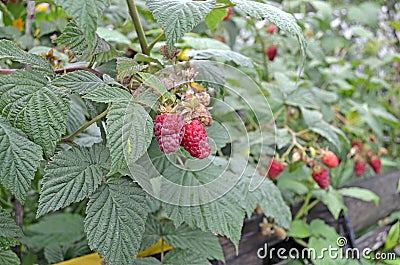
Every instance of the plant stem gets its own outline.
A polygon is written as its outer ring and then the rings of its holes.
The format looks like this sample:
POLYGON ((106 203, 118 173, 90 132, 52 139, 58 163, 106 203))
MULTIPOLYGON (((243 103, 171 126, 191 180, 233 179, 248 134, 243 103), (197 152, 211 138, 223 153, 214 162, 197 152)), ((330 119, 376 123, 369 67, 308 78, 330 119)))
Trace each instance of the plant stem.
POLYGON ((305 213, 311 199, 311 192, 309 192, 306 196, 306 197, 303 204, 297 213, 294 218, 294 220, 297 220, 301 218, 305 213))
MULTIPOLYGON (((88 71, 93 73, 100 77, 102 77, 104 74, 101 72, 91 68, 88 66, 82 66, 78 67, 75 67, 59 69, 55 69, 54 72, 56 74, 63 74, 80 70, 88 71)), ((0 74, 10 74, 15 72, 19 70, 27 70, 25 69, 0 69, 0 74)))
MULTIPOLYGON (((12 200, 14 207, 14 218, 16 225, 22 228, 23 224, 23 206, 13 195, 12 200)), ((13 250, 22 261, 21 245, 20 247, 20 245, 13 247, 13 250)))
POLYGON ((61 139, 62 142, 72 142, 72 140, 86 129, 91 125, 106 116, 110 109, 112 105, 113 104, 109 104, 107 109, 103 112, 86 123, 76 131, 72 134, 66 138, 61 139))
POLYGON ((147 46, 146 50, 149 52, 147 53, 150 53, 155 44, 159 41, 165 36, 164 32, 160 34, 147 46))
POLYGON ((161 238, 161 262, 163 265, 164 255, 164 240, 165 239, 161 238))
POLYGON ((69 68, 59 69, 54 70, 55 73, 58 74, 62 74, 76 71, 81 70, 88 71, 93 73, 100 77, 102 77, 104 75, 103 73, 91 68, 88 66, 85 66, 81 67, 73 67, 69 68))
POLYGON ((20 69, 0 69, 0 74, 10 74, 15 72, 20 69))
POLYGON ((137 9, 136 4, 135 6, 134 0, 127 0, 129 11, 131 17, 138 37, 142 52, 143 53, 147 55, 149 55, 147 40, 141 23, 137 9))

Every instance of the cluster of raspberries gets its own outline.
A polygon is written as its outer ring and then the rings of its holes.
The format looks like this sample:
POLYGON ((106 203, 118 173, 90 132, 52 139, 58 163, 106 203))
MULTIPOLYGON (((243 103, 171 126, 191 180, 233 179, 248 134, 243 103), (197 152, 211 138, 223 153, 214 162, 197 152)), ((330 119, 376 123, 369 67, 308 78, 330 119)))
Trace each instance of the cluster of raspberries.
POLYGON ((201 159, 207 158, 210 154, 210 148, 206 131, 204 127, 199 120, 194 119, 187 123, 185 123, 184 117, 178 114, 164 114, 155 116, 154 125, 154 130, 155 136, 161 150, 166 154, 178 151, 179 146, 183 146, 186 151, 188 151, 191 156, 201 159))
MULTIPOLYGON (((318 163, 313 160, 310 164, 312 168, 311 176, 321 189, 326 189, 330 184, 330 180, 329 173, 328 169, 324 167, 318 163)), ((331 151, 327 150, 325 151, 321 151, 320 156, 321 161, 326 167, 330 168, 334 168, 338 166, 339 162, 338 157, 331 151)), ((286 165, 274 158, 270 160, 269 167, 268 175, 271 179, 275 179, 280 173, 284 171, 286 165)), ((302 159, 302 156, 297 159, 302 159)))

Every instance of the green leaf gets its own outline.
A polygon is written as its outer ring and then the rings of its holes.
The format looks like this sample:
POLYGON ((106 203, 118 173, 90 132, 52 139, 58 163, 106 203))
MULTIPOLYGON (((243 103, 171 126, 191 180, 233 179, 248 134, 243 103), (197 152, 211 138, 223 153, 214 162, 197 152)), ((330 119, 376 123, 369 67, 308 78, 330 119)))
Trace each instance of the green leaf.
POLYGON ((109 135, 109 142, 112 161, 112 169, 110 174, 117 172, 122 169, 126 168, 128 164, 133 163, 145 153, 151 142, 153 134, 153 122, 151 118, 144 108, 140 105, 128 102, 115 102, 107 115, 107 131, 109 135))
POLYGON ((147 68, 147 66, 141 65, 137 63, 134 59, 123 57, 118 57, 117 59, 117 63, 118 79, 123 80, 127 77, 130 77, 147 68))
POLYGON ((251 68, 253 68, 253 63, 251 59, 239 53, 229 50, 210 49, 207 49, 203 50, 191 50, 185 53, 186 56, 193 57, 193 59, 198 60, 214 59, 217 58, 222 59, 226 61, 235 63, 236 65, 251 68))
POLYGON ((106 262, 111 265, 120 264, 133 264, 140 246, 141 239, 145 229, 145 224, 147 217, 147 211, 146 194, 138 185, 126 179, 111 178, 91 197, 86 210, 85 227, 85 231, 91 248, 99 253, 101 257, 105 258, 106 262))
POLYGON ((325 238, 334 242, 338 238, 338 234, 337 233, 333 227, 328 225, 322 220, 320 220, 316 219, 311 222, 309 228, 310 226, 310 231, 312 236, 325 238))
POLYGON ((189 32, 205 18, 207 14, 211 12, 216 2, 212 0, 200 1, 174 0, 147 0, 146 4, 152 13, 154 17, 164 31, 167 39, 167 43, 170 49, 185 33, 189 32))
POLYGON ((15 238, 23 236, 23 234, 21 228, 16 225, 14 220, 11 218, 10 214, 6 212, 2 209, 0 207, 0 237, 9 238, 15 238))
POLYGON ((167 92, 167 90, 165 86, 158 77, 152 74, 146 73, 138 73, 142 79, 143 83, 151 88, 155 89, 161 95, 162 95, 167 92))
POLYGON ((191 227, 197 227, 202 230, 226 236, 231 239, 233 243, 237 246, 240 239, 242 226, 243 226, 243 220, 245 216, 245 210, 236 202, 241 195, 237 189, 232 189, 231 191, 216 200, 206 204, 195 206, 179 206, 168 204, 164 204, 164 208, 169 218, 173 220, 176 226, 185 222, 191 227))
POLYGON ((86 38, 81 29, 77 26, 75 22, 71 21, 65 27, 62 34, 56 40, 57 44, 67 47, 71 50, 74 51, 77 58, 82 61, 87 61, 91 60, 93 55, 96 55, 96 62, 106 62, 117 56, 121 56, 122 52, 118 51, 112 46, 103 39, 96 34, 94 41, 90 41, 86 38), (93 46, 92 51, 90 46, 93 46), (94 44, 91 43, 94 42, 94 44))
POLYGON ((103 27, 98 27, 96 33, 97 31, 98 36, 105 40, 105 41, 110 42, 120 43, 122 44, 131 45, 131 41, 123 34, 118 31, 103 27))
POLYGON ((42 152, 41 147, 30 141, 24 133, 10 125, 10 123, 0 116, 0 184, 11 191, 17 197, 19 201, 24 202, 25 196, 30 187, 30 183, 33 178, 42 158, 42 152))
POLYGON ((340 151, 342 147, 342 143, 336 133, 336 128, 335 128, 331 125, 325 121, 323 119, 323 115, 319 111, 302 108, 302 111, 303 117, 306 123, 310 130, 324 137, 333 144, 334 144, 336 148, 340 151))
POLYGON ((299 42, 303 55, 305 55, 306 41, 303 35, 302 30, 297 23, 294 17, 290 14, 272 5, 253 1, 243 0, 232 0, 231 2, 235 4, 237 8, 238 8, 244 12, 248 15, 257 19, 262 20, 267 19, 281 29, 294 36, 296 36, 299 42))
POLYGON ((99 144, 90 148, 80 147, 75 147, 54 156, 45 169, 45 175, 43 181, 43 185, 40 196, 37 217, 52 211, 56 211, 69 205, 74 202, 78 202, 91 195, 99 186, 102 178, 106 175, 103 170, 110 167, 111 164, 108 150, 103 145, 99 144))
POLYGON ((171 222, 164 220, 159 221, 155 218, 149 218, 146 223, 146 229, 143 236, 141 249, 145 249, 158 242, 160 238, 163 238, 169 245, 174 247, 174 249, 187 249, 197 253, 209 259, 224 260, 224 257, 221 246, 218 241, 217 237, 208 232, 204 232, 200 230, 195 230, 184 224, 176 228, 174 226, 171 222))
POLYGON ((273 182, 260 175, 253 169, 249 172, 254 172, 253 176, 242 176, 241 181, 239 184, 242 188, 243 199, 246 205, 247 204, 246 208, 247 214, 250 218, 256 207, 258 203, 259 204, 265 215, 269 217, 274 218, 275 223, 287 229, 290 225, 291 219, 291 214, 290 209, 283 199, 280 191, 273 183, 273 182), (255 190, 249 191, 251 183, 261 183, 255 190))
POLYGON ((77 214, 63 213, 53 214, 45 217, 38 223, 28 226, 24 229, 25 235, 20 241, 24 244, 31 248, 38 250, 42 249, 49 245, 56 244, 67 244, 75 242, 81 240, 84 236, 83 221, 83 217, 77 214))
POLYGON ((46 78, 42 75, 33 71, 19 71, 5 76, 0 80, 0 108, 2 116, 7 118, 13 126, 17 127, 24 131, 29 137, 33 141, 42 147, 46 156, 51 156, 54 152, 55 146, 65 132, 69 109, 69 101, 64 91, 51 86, 46 78))
POLYGON ((88 41, 90 50, 92 50, 96 38, 97 22, 99 18, 102 14, 104 10, 110 3, 108 0, 73 0, 67 1, 59 0, 55 0, 55 3, 61 6, 67 14, 75 19, 79 28, 81 28, 85 37, 88 41))
POLYGON ((51 84, 58 87, 62 87, 66 88, 72 92, 82 95, 89 93, 97 89, 109 88, 108 84, 106 84, 103 80, 93 73, 86 71, 81 70, 79 71, 75 71, 61 76, 53 80, 51 84))
POLYGON ((28 65, 38 72, 45 76, 52 77, 55 75, 49 63, 45 59, 40 56, 33 54, 28 53, 20 49, 16 44, 11 41, 7 40, 0 40, 0 60, 4 59, 8 59, 22 63, 28 65))
POLYGON ((179 249, 175 250, 172 250, 167 253, 163 261, 163 264, 168 265, 188 265, 186 264, 195 265, 210 265, 211 263, 203 256, 191 250, 184 250, 179 249))
POLYGON ((372 201, 377 205, 379 204, 379 197, 373 192, 369 190, 361 188, 356 187, 352 187, 350 188, 342 188, 338 190, 340 194, 341 194, 344 196, 350 197, 358 199, 369 202, 372 201))
POLYGON ((151 257, 148 257, 144 258, 139 258, 135 260, 134 265, 161 265, 161 263, 158 259, 151 257))
POLYGON ((393 225, 389 231, 389 232, 386 239, 384 247, 386 250, 391 249, 395 247, 399 244, 400 240, 400 221, 399 221, 393 225))
POLYGON ((291 224, 287 235, 296 238, 306 238, 310 236, 311 235, 309 226, 305 221, 301 220, 294 220, 291 224))
POLYGON ((207 134, 208 139, 214 142, 216 146, 217 150, 218 150, 224 147, 228 143, 232 141, 228 132, 227 133, 227 129, 218 122, 214 121, 212 125, 212 126, 206 128, 207 134))
POLYGON ((21 262, 18 257, 13 251, 9 250, 5 251, 0 251, 0 264, 5 265, 17 265, 21 264, 21 262))
POLYGON ((78 257, 80 257, 91 252, 87 244, 87 240, 82 240, 82 241, 74 243, 75 244, 55 244, 49 245, 44 248, 44 254, 47 261, 51 264, 57 263, 61 262, 65 260, 69 260, 78 257))
POLYGON ((205 21, 205 22, 212 33, 216 28, 219 23, 223 21, 223 20, 227 14, 227 10, 229 9, 214 9, 206 16, 205 21))
POLYGON ((108 103, 115 102, 128 101, 132 99, 133 99, 132 95, 130 94, 126 91, 119 88, 113 87, 102 87, 104 88, 99 88, 94 90, 83 96, 83 98, 91 100, 95 102, 108 103))
POLYGON ((328 208, 331 213, 335 219, 338 219, 339 215, 341 211, 346 209, 345 205, 344 205, 342 196, 341 195, 338 191, 331 189, 327 190, 314 190, 312 193, 313 196, 318 199, 322 201, 328 208))

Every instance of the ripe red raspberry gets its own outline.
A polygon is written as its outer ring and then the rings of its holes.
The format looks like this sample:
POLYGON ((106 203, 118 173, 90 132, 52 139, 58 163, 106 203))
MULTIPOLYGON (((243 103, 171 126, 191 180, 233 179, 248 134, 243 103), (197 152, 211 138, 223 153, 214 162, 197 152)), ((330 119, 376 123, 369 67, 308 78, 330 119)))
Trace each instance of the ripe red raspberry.
POLYGON ((228 7, 227 10, 227 14, 223 19, 223 21, 225 21, 229 20, 230 16, 232 12, 232 8, 230 7, 228 7))
POLYGON ((271 159, 269 163, 269 168, 268 175, 271 179, 275 179, 285 168, 285 165, 282 164, 274 159, 271 159))
POLYGON ((180 115, 170 115, 164 114, 162 115, 156 115, 154 122, 154 130, 155 136, 161 150, 165 153, 171 153, 177 151, 182 141, 184 134, 184 127, 185 123, 184 121, 184 117, 180 115))
POLYGON ((267 32, 270 34, 272 34, 276 32, 276 27, 273 25, 272 25, 267 28, 267 32))
POLYGON ((209 156, 211 150, 208 142, 208 138, 206 134, 206 131, 202 124, 197 120, 193 120, 186 124, 185 127, 184 136, 181 145, 189 152, 191 156, 201 159, 203 159, 209 156))
POLYGON ((275 46, 271 46, 267 48, 266 47, 265 53, 270 61, 273 61, 277 53, 277 48, 275 46))
POLYGON ((321 160, 327 167, 334 168, 338 166, 339 162, 339 161, 336 155, 331 151, 326 151, 324 154, 324 155, 321 160))
POLYGON ((354 171, 356 176, 359 177, 363 174, 366 168, 366 164, 362 161, 355 161, 354 167, 354 171))
POLYGON ((376 157, 369 160, 369 164, 372 168, 376 174, 379 174, 381 170, 381 161, 379 157, 376 157))
POLYGON ((328 187, 330 183, 329 172, 327 169, 322 167, 316 166, 313 170, 312 174, 312 178, 313 178, 320 188, 324 189, 328 187))

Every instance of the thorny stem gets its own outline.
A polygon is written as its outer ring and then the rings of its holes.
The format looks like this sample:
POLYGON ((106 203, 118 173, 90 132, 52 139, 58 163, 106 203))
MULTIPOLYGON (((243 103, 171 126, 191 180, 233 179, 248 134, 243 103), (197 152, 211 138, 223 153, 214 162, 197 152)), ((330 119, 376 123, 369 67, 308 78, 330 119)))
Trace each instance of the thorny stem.
POLYGON ((112 105, 113 104, 109 104, 107 109, 103 112, 86 123, 76 131, 72 134, 66 138, 61 139, 61 142, 67 143, 71 143, 73 139, 94 123, 95 123, 107 115, 112 105))
POLYGON ((149 55, 149 53, 147 41, 141 22, 139 16, 136 5, 135 6, 134 0, 127 0, 127 4, 129 9, 129 12, 133 22, 139 41, 141 48, 143 54, 149 55))
MULTIPOLYGON (((80 70, 88 71, 93 73, 100 77, 102 77, 104 74, 99 71, 98 71, 87 66, 75 67, 59 69, 55 69, 54 72, 56 74, 63 74, 80 70)), ((25 70, 23 69, 0 69, 0 74, 10 74, 15 72, 18 70, 25 70)))
MULTIPOLYGON (((13 195, 12 200, 14 207, 14 217, 16 225, 22 228, 23 224, 23 206, 13 195)), ((13 250, 22 261, 21 245, 20 247, 20 245, 13 247, 13 250)))

